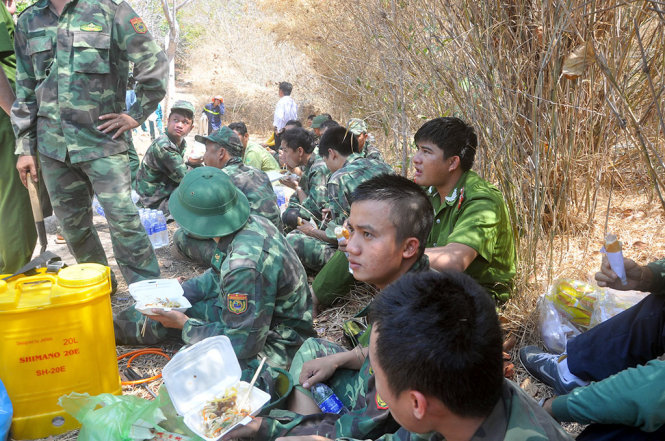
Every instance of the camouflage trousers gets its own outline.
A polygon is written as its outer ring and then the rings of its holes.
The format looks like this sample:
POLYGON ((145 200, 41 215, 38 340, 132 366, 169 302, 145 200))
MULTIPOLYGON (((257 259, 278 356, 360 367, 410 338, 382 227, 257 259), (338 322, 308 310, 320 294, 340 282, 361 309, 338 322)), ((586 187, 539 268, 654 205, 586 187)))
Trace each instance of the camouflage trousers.
POLYGON ((306 235, 297 230, 289 232, 286 237, 287 241, 295 251, 306 270, 310 273, 318 273, 336 252, 337 247, 315 238, 306 235))
POLYGON ((30 261, 36 244, 37 236, 28 192, 21 182, 16 167, 17 157, 14 153, 15 141, 9 117, 0 111, 0 219, 2 219, 2 233, 0 233, 0 274, 10 274, 30 261))
POLYGON ((133 143, 131 131, 127 131, 128 135, 128 148, 127 152, 128 156, 130 170, 131 184, 131 188, 136 188, 136 179, 138 170, 140 165, 140 161, 136 151, 133 143))
POLYGON ((104 210, 109 227, 114 255, 124 279, 128 284, 141 280, 159 278, 160 270, 155 254, 148 237, 141 223, 136 206, 132 202, 130 192, 130 177, 127 153, 121 153, 72 165, 68 157, 64 163, 40 154, 40 162, 45 183, 51 198, 53 208, 62 228, 62 234, 66 240, 70 251, 79 263, 92 262, 108 265, 108 261, 98 235, 93 226, 91 202, 94 192, 104 210))
POLYGON ((173 243, 179 253, 183 256, 203 266, 210 267, 212 258, 217 248, 216 242, 212 239, 197 239, 186 234, 182 229, 178 229, 173 236, 173 243))
MULTIPOLYGON (((333 439, 341 438, 364 439, 376 439, 387 433, 392 433, 398 430, 399 426, 390 415, 387 405, 376 395, 375 382, 369 360, 365 360, 360 370, 338 369, 332 377, 325 382, 335 393, 350 412, 344 415, 322 413, 307 415, 301 415, 288 411, 275 409, 264 417, 256 439, 273 440, 280 436, 295 436, 318 435, 333 439)), ((320 339, 307 339, 294 357, 290 370, 294 383, 299 385, 299 377, 303 364, 309 360, 344 351, 339 345, 320 339)), ((301 391, 302 386, 295 386, 301 391)))

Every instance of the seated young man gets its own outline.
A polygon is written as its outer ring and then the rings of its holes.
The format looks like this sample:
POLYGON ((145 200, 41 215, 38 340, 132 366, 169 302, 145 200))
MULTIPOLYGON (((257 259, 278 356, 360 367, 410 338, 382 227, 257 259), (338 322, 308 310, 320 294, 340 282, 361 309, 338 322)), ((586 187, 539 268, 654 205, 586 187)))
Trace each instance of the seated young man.
POLYGON ((369 351, 371 365, 375 374, 377 396, 401 427, 396 433, 387 435, 379 439, 397 441, 416 440, 573 440, 570 436, 531 398, 514 383, 503 378, 502 334, 494 303, 483 288, 467 275, 456 271, 446 270, 440 273, 407 274, 381 292, 372 304, 370 312, 371 331, 369 351))
POLYGON ((167 216, 169 212, 168 203, 169 197, 184 177, 188 170, 188 166, 183 157, 186 147, 185 137, 189 134, 193 126, 194 105, 181 99, 175 103, 171 110, 167 124, 167 132, 156 139, 149 147, 138 169, 136 182, 136 190, 140 197, 139 201, 142 207, 162 210, 167 216))
MULTIPOLYGON (((275 411, 270 417, 256 418, 250 426, 229 435, 229 438, 255 434, 255 439, 270 440, 281 435, 303 435, 316 434, 332 437, 350 437, 366 439, 397 430, 398 426, 390 417, 388 409, 379 403, 374 386, 374 380, 367 356, 367 348, 358 347, 350 352, 333 343, 317 339, 309 339, 303 344, 294 358, 290 371, 294 380, 300 384, 290 396, 289 411, 275 411), (351 412, 347 415, 327 414, 322 413, 307 390, 317 382, 327 382, 351 412)), ((349 262, 356 278, 382 289, 405 274, 429 270, 424 244, 431 227, 432 209, 427 197, 420 187, 400 176, 384 174, 360 184, 353 194, 348 226, 351 233, 346 249, 349 254, 349 262)))
POLYGON ((358 153, 366 158, 378 161, 385 162, 381 152, 371 142, 366 122, 364 120, 357 118, 351 118, 347 125, 348 130, 355 134, 358 139, 358 153))
POLYGON ((428 121, 415 133, 414 140, 418 150, 412 160, 415 169, 414 182, 424 187, 429 187, 428 191, 435 213, 434 225, 427 242, 427 253, 432 268, 437 270, 454 269, 464 272, 472 277, 491 293, 499 303, 509 298, 516 269, 516 257, 513 231, 505 202, 499 190, 472 171, 477 145, 477 139, 474 129, 458 118, 444 117, 428 121))
POLYGON ((600 271, 595 276, 599 286, 607 286, 620 290, 637 290, 651 293, 636 305, 568 341, 565 354, 547 354, 534 345, 520 349, 520 360, 529 373, 554 389, 559 396, 545 400, 544 407, 558 420, 590 424, 576 439, 585 441, 608 440, 664 440, 665 434, 665 344, 665 259, 642 266, 629 259, 623 259, 628 283, 623 285, 604 256, 600 271))
MULTIPOLYGON (((229 127, 224 126, 209 136, 195 136, 196 141, 206 144, 206 151, 203 158, 206 165, 221 169, 230 177, 233 183, 248 199, 252 214, 264 217, 275 225, 278 231, 282 232, 281 214, 277 204, 277 200, 268 176, 263 172, 242 163, 243 146, 238 137, 229 127)), ((173 241, 178 253, 204 266, 209 265, 215 250, 215 245, 212 240, 193 237, 180 229, 173 235, 173 241)))
POLYGON ((195 236, 213 240, 216 246, 211 268, 201 275, 183 283, 184 294, 193 306, 183 312, 153 309, 143 335, 141 330, 145 317, 132 306, 114 317, 115 336, 118 344, 155 344, 170 336, 178 338, 188 345, 216 335, 225 335, 229 337, 239 360, 246 362, 265 354, 272 366, 288 368, 294 354, 306 338, 316 335, 312 327, 311 303, 306 274, 296 255, 276 228, 263 217, 251 215, 247 199, 224 172, 212 167, 201 167, 187 174, 170 199, 171 213, 184 231, 195 236))
POLYGON ((319 148, 319 153, 331 173, 327 185, 327 192, 328 198, 325 209, 329 210, 330 218, 325 231, 319 229, 308 223, 300 225, 287 235, 287 240, 296 252, 307 270, 315 273, 319 271, 337 250, 337 239, 334 233, 334 228, 343 224, 345 219, 349 216, 351 193, 362 183, 373 177, 387 173, 392 173, 392 169, 386 164, 366 159, 357 154, 357 138, 343 127, 332 127, 322 136, 319 148))
POLYGON ((282 184, 294 190, 294 194, 290 198, 288 206, 282 216, 284 224, 291 229, 297 227, 297 217, 305 220, 313 218, 316 222, 320 222, 322 215, 321 211, 327 201, 327 191, 326 187, 329 174, 329 170, 323 160, 314 150, 311 136, 304 128, 294 128, 286 131, 282 134, 282 142, 281 151, 283 151, 285 163, 289 169, 301 168, 302 174, 298 180, 290 176, 279 179, 282 184))

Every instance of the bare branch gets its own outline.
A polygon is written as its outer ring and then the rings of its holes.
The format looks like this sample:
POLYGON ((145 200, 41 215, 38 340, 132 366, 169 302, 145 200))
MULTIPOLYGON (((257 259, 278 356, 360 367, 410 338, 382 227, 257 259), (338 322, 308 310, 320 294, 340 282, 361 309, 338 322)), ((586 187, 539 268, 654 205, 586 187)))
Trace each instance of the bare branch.
POLYGON ((179 4, 176 8, 175 7, 176 11, 180 10, 181 8, 185 6, 189 3, 193 1, 191 0, 185 0, 179 4))

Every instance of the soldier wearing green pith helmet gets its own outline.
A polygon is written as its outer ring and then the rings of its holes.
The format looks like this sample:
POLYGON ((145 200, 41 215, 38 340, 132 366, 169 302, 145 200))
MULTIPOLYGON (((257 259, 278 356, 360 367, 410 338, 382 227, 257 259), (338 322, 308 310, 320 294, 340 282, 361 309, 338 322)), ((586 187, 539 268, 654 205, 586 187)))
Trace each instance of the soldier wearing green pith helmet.
POLYGON ((187 174, 176 191, 171 195, 169 205, 173 217, 187 234, 198 237, 215 239, 216 247, 211 268, 200 276, 183 283, 183 290, 193 306, 185 312, 154 310, 144 336, 139 332, 144 318, 133 307, 120 313, 114 320, 116 340, 122 344, 155 344, 171 334, 190 344, 215 335, 225 335, 229 337, 240 360, 248 360, 265 355, 273 366, 288 367, 294 354, 306 338, 315 335, 312 325, 311 302, 305 271, 294 252, 274 226, 263 217, 250 215, 248 200, 223 171, 212 167, 201 167, 187 174))
POLYGON ((94 262, 108 265, 106 255, 92 223, 91 201, 94 193, 104 209, 109 226, 115 258, 127 283, 159 277, 159 265, 130 195, 129 132, 148 117, 166 94, 167 57, 152 37, 143 21, 126 2, 118 0, 39 0, 22 13, 16 26, 15 43, 17 60, 16 75, 16 100, 12 109, 12 121, 16 138, 17 168, 25 184, 27 171, 36 180, 36 152, 53 207, 70 250, 78 262, 94 262), (134 63, 137 100, 125 114, 125 95, 130 62, 134 63))
MULTIPOLYGON (((203 158, 206 165, 220 169, 230 177, 233 183, 246 197, 249 203, 251 213, 266 218, 281 232, 282 225, 276 197, 269 179, 266 173, 253 167, 245 165, 242 161, 244 147, 236 133, 227 126, 223 127, 207 136, 195 136, 196 141, 206 144, 206 151, 203 158)), ((209 265, 216 246, 212 240, 203 240, 187 234, 181 229, 174 234, 173 241, 178 254, 203 265, 209 265)))

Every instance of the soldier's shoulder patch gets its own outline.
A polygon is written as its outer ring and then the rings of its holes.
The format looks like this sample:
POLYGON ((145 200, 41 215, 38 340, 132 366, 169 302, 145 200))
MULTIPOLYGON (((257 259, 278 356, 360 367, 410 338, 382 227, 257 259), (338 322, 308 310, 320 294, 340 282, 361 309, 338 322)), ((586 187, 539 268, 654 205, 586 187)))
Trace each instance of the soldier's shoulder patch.
POLYGON ((378 393, 376 393, 375 396, 375 398, 377 409, 385 410, 389 408, 388 404, 382 399, 378 393))
POLYGON ((248 294, 235 293, 233 294, 228 294, 227 297, 228 311, 234 314, 241 314, 247 311, 248 303, 248 294))
POLYGON ((81 31, 94 32, 98 32, 102 31, 102 26, 98 25, 94 23, 90 22, 90 23, 83 25, 79 26, 81 31))
POLYGON ((136 32, 141 34, 145 34, 147 31, 147 27, 143 21, 141 17, 135 17, 130 20, 130 23, 136 32))

